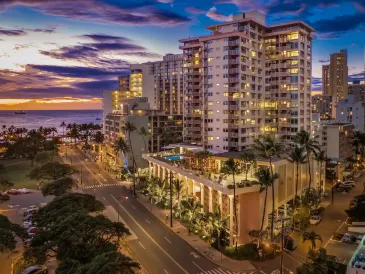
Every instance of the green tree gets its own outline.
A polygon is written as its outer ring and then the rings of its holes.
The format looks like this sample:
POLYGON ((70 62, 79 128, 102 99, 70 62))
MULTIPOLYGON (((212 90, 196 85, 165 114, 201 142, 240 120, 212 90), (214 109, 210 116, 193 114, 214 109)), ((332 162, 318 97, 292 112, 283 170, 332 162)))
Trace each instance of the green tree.
MULTIPOLYGON (((239 163, 232 158, 230 158, 226 161, 225 161, 221 169, 221 173, 225 174, 226 175, 232 175, 233 183, 233 210, 234 216, 235 230, 235 234, 238 235, 238 221, 237 214, 236 195, 236 185, 235 176, 241 173, 242 171, 239 163)), ((236 253, 237 251, 237 241, 236 243, 236 253)))
POLYGON ((56 196, 60 196, 71 191, 73 184, 74 186, 74 181, 72 178, 68 177, 63 177, 53 182, 45 184, 41 189, 43 195, 45 196, 49 196, 51 195, 56 196))
POLYGON ((256 159, 254 154, 249 152, 244 152, 239 158, 241 165, 242 170, 245 175, 245 180, 248 181, 248 174, 251 168, 255 168, 257 164, 256 159))
POLYGON ((125 134, 128 135, 128 140, 133 163, 133 172, 136 172, 137 168, 137 167, 134 154, 131 138, 131 133, 137 130, 137 129, 133 123, 128 122, 123 125, 125 126, 122 126, 122 130, 124 130, 125 134))
POLYGON ((302 130, 296 134, 295 142, 304 147, 306 152, 308 166, 309 176, 309 184, 308 188, 311 188, 312 177, 311 174, 311 165, 310 160, 312 153, 314 153, 320 149, 316 140, 316 137, 312 137, 309 132, 305 131, 306 130, 302 130))
POLYGON ((98 144, 101 145, 99 144, 103 144, 104 140, 104 135, 101 131, 97 131, 93 136, 94 141, 98 144))
POLYGON ((257 178, 259 182, 260 186, 260 192, 266 191, 265 192, 264 205, 262 218, 260 230, 260 234, 262 234, 265 219, 266 213, 267 199, 268 189, 269 187, 273 187, 273 184, 276 179, 278 179, 278 174, 274 174, 274 176, 271 176, 271 172, 270 172, 269 168, 264 168, 260 167, 258 171, 257 171, 255 175, 257 178))
POLYGON ((25 229, 20 226, 9 221, 9 219, 5 216, 0 214, 0 253, 8 252, 11 251, 15 250, 16 246, 16 238, 25 239, 27 235, 25 229))
MULTIPOLYGON (((273 169, 272 161, 274 157, 279 157, 282 152, 284 148, 284 146, 283 145, 275 135, 271 135, 267 134, 261 136, 257 139, 254 140, 253 148, 258 154, 258 156, 260 156, 266 159, 270 159, 269 160, 271 174, 272 178, 274 176, 273 169)), ((272 190, 272 213, 273 215, 271 219, 271 240, 273 240, 274 234, 274 222, 275 200, 275 183, 273 183, 272 190)))
POLYGON ((144 142, 144 145, 145 153, 148 153, 147 145, 146 141, 146 137, 147 139, 150 135, 149 131, 144 127, 141 127, 138 132, 142 137, 144 142))
POLYGON ((321 236, 313 231, 310 232, 306 231, 303 235, 303 243, 307 241, 310 241, 311 243, 312 249, 316 249, 316 241, 320 241, 322 244, 322 240, 321 236))
POLYGON ((213 237, 213 241, 211 245, 219 249, 221 248, 219 247, 224 247, 229 245, 229 240, 227 236, 229 235, 227 227, 227 223, 229 219, 229 215, 224 217, 221 212, 220 206, 216 205, 214 212, 210 213, 208 213, 208 219, 207 226, 210 227, 210 235, 212 239, 213 237))
POLYGON ((182 214, 183 218, 189 222, 189 224, 188 231, 190 236, 190 234, 194 226, 195 224, 196 226, 197 221, 201 216, 201 212, 202 206, 196 197, 189 197, 185 200, 182 200, 181 204, 182 208, 182 214))
MULTIPOLYGON (((305 147, 298 145, 293 145, 295 146, 291 149, 290 153, 287 158, 289 162, 293 163, 296 167, 296 173, 295 192, 293 210, 296 211, 297 201, 298 186, 299 180, 299 167, 303 164, 307 162, 307 157, 305 149, 305 147)), ((294 217, 294 211, 293 213, 293 217, 294 217)), ((294 219, 293 218, 293 223, 294 223, 294 219)))
POLYGON ((0 204, 1 204, 10 200, 10 196, 6 194, 6 190, 7 191, 13 187, 15 185, 11 182, 10 182, 7 180, 0 178, 0 204))
POLYGON ((42 152, 38 152, 35 157, 34 160, 36 163, 36 165, 41 164, 43 164, 49 161, 51 157, 50 156, 50 155, 48 151, 40 151, 42 152))
POLYGON ((324 183, 323 181, 322 183, 322 175, 323 165, 326 163, 327 159, 326 152, 323 150, 317 150, 319 151, 315 151, 314 156, 315 154, 315 160, 317 161, 319 172, 319 184, 318 191, 319 201, 317 202, 320 202, 320 200, 322 192, 322 187, 324 183))
POLYGON ((348 214, 347 215, 352 219, 352 221, 362 222, 365 221, 365 213, 364 215, 365 209, 365 194, 361 194, 354 197, 350 202, 349 208, 344 211, 348 214))
POLYGON ((61 125, 60 123, 60 127, 64 128, 63 129, 63 138, 65 135, 65 129, 66 125, 65 121, 62 121, 61 125))
POLYGON ((57 162, 50 162, 38 167, 37 167, 32 170, 31 171, 28 176, 30 179, 39 180, 50 180, 54 181, 63 177, 72 175, 73 174, 78 172, 77 169, 70 165, 57 162))

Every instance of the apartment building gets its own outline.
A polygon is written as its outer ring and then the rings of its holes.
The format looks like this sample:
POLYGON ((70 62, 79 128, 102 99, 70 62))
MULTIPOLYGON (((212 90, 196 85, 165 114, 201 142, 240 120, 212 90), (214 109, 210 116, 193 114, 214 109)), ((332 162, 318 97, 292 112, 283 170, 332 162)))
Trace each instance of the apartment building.
POLYGON ((332 96, 328 95, 317 94, 317 95, 312 96, 312 113, 319 113, 321 119, 323 120, 327 120, 331 119, 332 115, 332 96))
POLYGON ((336 107, 336 121, 342 123, 349 123, 354 125, 356 130, 357 130, 361 132, 365 132, 365 103, 357 97, 353 95, 349 95, 347 99, 341 99, 338 103, 336 107))
POLYGON ((185 79, 184 86, 185 94, 184 135, 185 141, 202 145, 206 148, 222 151, 239 151, 248 148, 259 134, 264 133, 278 134, 283 140, 290 142, 299 130, 311 130, 311 90, 312 36, 313 29, 301 21, 296 21, 283 24, 267 26, 265 22, 265 15, 256 11, 233 16, 232 21, 206 27, 211 31, 211 35, 179 40, 184 54, 183 72, 185 79))
POLYGON ((325 95, 331 95, 330 88, 330 65, 322 65, 322 94, 325 95))
POLYGON ((347 50, 342 50, 338 53, 334 53, 330 55, 330 92, 333 98, 335 105, 340 99, 347 98, 348 94, 348 77, 347 54, 347 50))
POLYGON ((356 81, 349 82, 348 85, 348 94, 349 96, 352 95, 354 96, 356 100, 360 100, 364 102, 365 102, 365 81, 354 80, 356 81))

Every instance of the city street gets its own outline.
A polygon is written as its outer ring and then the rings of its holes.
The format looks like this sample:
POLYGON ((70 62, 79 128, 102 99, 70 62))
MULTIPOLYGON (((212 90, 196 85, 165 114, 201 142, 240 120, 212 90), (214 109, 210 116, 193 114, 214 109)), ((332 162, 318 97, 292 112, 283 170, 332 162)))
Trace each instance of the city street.
MULTIPOLYGON (((83 192, 94 195, 106 205, 110 205, 118 212, 120 216, 137 237, 137 239, 128 242, 129 247, 143 267, 150 273, 154 273, 159 274, 164 273, 169 274, 187 273, 232 274, 236 272, 223 269, 214 264, 203 256, 197 255, 195 250, 167 227, 133 197, 130 191, 118 184, 102 169, 95 163, 86 159, 83 153, 77 149, 68 149, 68 157, 72 156, 72 163, 79 171, 82 169, 83 192), (118 202, 123 196, 123 203, 118 202)), ((257 271, 249 270, 241 273, 251 274, 259 272, 257 271)), ((77 175, 81 179, 81 174, 77 175)))

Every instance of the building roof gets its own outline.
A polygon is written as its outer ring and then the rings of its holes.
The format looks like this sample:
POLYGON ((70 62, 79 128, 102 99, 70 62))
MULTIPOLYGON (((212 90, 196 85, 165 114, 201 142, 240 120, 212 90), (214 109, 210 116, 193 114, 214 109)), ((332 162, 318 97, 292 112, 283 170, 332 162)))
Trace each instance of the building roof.
MULTIPOLYGON (((255 154, 257 162, 258 161, 269 161, 269 159, 267 158, 261 157, 257 155, 254 150, 250 149, 248 149, 244 151, 232 151, 215 154, 214 153, 213 157, 228 158, 232 158, 237 159, 245 152, 249 152, 255 154)), ((277 162, 283 159, 279 157, 273 157, 272 160, 272 162, 277 162)))

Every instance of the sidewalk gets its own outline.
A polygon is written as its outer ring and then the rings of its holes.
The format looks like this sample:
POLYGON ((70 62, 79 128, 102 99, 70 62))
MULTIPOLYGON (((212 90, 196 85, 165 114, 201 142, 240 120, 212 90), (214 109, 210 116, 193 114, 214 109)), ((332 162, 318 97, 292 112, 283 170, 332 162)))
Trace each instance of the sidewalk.
MULTIPOLYGON (((214 248, 210 247, 206 242, 196 235, 192 233, 189 236, 188 229, 178 222, 177 220, 173 219, 173 227, 170 229, 173 231, 183 239, 187 243, 201 254, 207 258, 215 264, 228 270, 237 271, 256 271, 255 267, 247 260, 234 260, 227 257, 218 251, 214 248)), ((160 209, 155 205, 149 202, 148 198, 146 196, 139 194, 137 200, 150 211, 163 223, 170 228, 169 221, 166 225, 166 214, 169 214, 169 210, 160 209)), ((192 254, 193 256, 198 255, 196 254, 192 254)))

